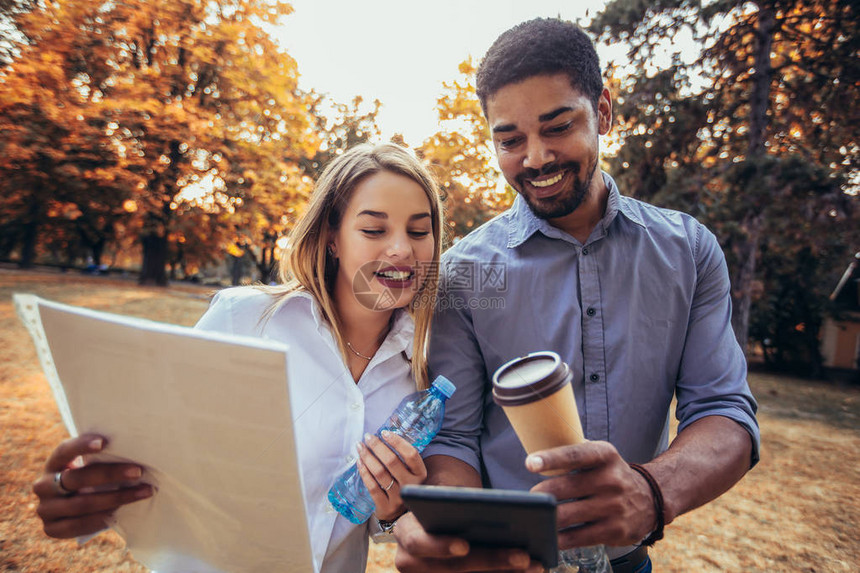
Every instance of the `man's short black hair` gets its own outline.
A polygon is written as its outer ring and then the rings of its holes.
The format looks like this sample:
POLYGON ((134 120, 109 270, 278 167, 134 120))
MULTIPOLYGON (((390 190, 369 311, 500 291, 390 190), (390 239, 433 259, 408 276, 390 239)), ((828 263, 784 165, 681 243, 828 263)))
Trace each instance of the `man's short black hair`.
POLYGON ((534 76, 564 73, 570 78, 571 86, 590 99, 595 110, 603 88, 599 59, 591 39, 579 26, 571 22, 553 18, 538 18, 519 24, 500 35, 492 45, 478 67, 476 79, 476 91, 486 117, 486 101, 503 87, 523 81, 534 76))

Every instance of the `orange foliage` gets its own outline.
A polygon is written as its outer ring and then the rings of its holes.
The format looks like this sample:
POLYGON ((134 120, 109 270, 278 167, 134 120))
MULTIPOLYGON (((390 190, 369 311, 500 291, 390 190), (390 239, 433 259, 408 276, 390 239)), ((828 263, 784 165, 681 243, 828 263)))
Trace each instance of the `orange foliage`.
POLYGON ((513 199, 513 192, 509 189, 505 192, 498 191, 499 171, 495 168, 488 127, 482 113, 475 91, 474 79, 476 68, 469 59, 459 65, 460 76, 452 82, 443 84, 445 92, 437 101, 437 109, 443 129, 426 140, 417 152, 433 167, 446 195, 446 220, 449 226, 449 240, 463 236, 508 206, 513 199))
POLYGON ((309 98, 297 89, 297 63, 277 46, 261 25, 274 23, 292 11, 288 3, 259 0, 212 2, 201 0, 136 0, 107 4, 97 0, 49 2, 16 20, 28 41, 19 45, 20 53, 0 74, 0 167, 4 221, 19 224, 3 230, 10 244, 29 236, 33 258, 38 233, 55 222, 49 207, 56 199, 76 205, 102 240, 118 227, 138 233, 144 247, 143 278, 163 283, 165 263, 199 263, 218 258, 226 245, 286 230, 282 217, 307 195, 307 186, 298 163, 315 152, 318 145, 308 110, 309 98), (235 209, 236 203, 254 207, 254 213, 235 209))

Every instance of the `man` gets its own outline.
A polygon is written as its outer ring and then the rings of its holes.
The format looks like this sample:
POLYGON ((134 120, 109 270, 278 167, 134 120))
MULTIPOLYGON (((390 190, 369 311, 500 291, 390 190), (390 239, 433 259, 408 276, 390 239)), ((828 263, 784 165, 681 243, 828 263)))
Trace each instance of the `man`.
MULTIPOLYGON (((612 105, 592 42, 576 25, 552 19, 537 19, 512 28, 497 39, 478 68, 477 87, 502 172, 518 195, 513 207, 469 235, 447 252, 442 266, 446 275, 429 349, 432 374, 445 374, 459 387, 449 403, 442 432, 425 452, 430 484, 522 489, 547 492, 564 501, 558 509, 561 548, 606 544, 615 571, 651 571, 643 540, 652 543, 675 517, 712 500, 734 485, 758 459, 759 434, 743 356, 730 327, 729 281, 724 257, 713 235, 691 217, 621 196, 613 180, 598 169, 599 137, 611 130, 612 105), (540 350, 557 351, 574 371, 573 387, 588 442, 526 455, 502 410, 492 402, 490 380, 496 369, 510 359, 540 350), (678 400, 679 436, 668 446, 669 409, 673 394, 678 400), (551 469, 573 472, 547 479, 537 472, 551 469), (492 296, 495 304, 479 304, 492 296)), ((522 551, 471 548, 462 540, 429 536, 409 513, 397 523, 398 554, 395 562, 401 571, 540 571, 522 551)))

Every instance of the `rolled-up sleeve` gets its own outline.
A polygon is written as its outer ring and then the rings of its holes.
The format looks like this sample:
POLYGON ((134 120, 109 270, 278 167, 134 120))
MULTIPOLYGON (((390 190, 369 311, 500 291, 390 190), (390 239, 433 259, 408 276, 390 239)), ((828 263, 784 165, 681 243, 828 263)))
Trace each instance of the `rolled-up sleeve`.
POLYGON ((760 431, 755 416, 757 405, 748 385, 745 356, 734 335, 731 325, 730 283, 725 258, 713 234, 698 223, 694 251, 697 269, 697 284, 689 318, 688 331, 677 381, 677 403, 676 416, 679 421, 679 432, 697 420, 707 416, 724 416, 737 422, 750 434, 753 445, 751 467, 759 461, 760 431))

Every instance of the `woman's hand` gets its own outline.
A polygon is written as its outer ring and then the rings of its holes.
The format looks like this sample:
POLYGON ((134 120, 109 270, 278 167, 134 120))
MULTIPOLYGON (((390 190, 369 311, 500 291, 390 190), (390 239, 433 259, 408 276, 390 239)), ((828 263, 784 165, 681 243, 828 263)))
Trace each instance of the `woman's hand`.
POLYGON ((359 444, 359 455, 358 468, 361 477, 367 487, 376 506, 375 513, 378 520, 392 521, 404 513, 405 509, 400 494, 400 488, 405 485, 420 484, 427 478, 427 471, 420 454, 410 443, 401 437, 388 431, 382 431, 382 441, 376 436, 366 434, 364 443, 359 444))
POLYGON ((72 538, 97 532, 107 527, 108 520, 115 510, 123 505, 153 496, 152 486, 138 482, 143 470, 139 465, 127 463, 88 463, 80 461, 81 456, 102 451, 107 443, 105 437, 94 434, 84 434, 62 442, 52 453, 46 463, 44 474, 33 484, 33 490, 40 500, 36 512, 42 521, 45 534, 57 538, 72 538))

